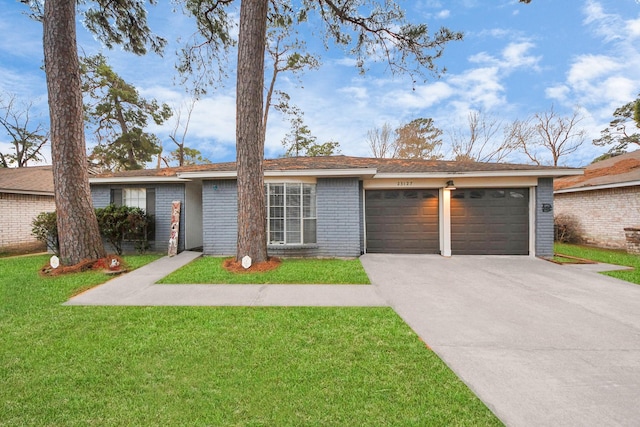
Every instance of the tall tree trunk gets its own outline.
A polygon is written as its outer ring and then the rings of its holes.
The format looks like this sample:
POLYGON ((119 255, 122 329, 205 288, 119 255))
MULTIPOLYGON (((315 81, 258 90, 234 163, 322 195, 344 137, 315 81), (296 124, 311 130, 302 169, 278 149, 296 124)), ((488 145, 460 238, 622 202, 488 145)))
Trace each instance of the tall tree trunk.
POLYGON ((79 64, 76 45, 75 0, 46 0, 44 7, 44 55, 50 117, 52 152, 52 160, 60 251, 63 264, 73 265, 87 259, 98 259, 106 255, 91 200, 83 125, 83 107, 79 64))
POLYGON ((238 200, 238 226, 237 257, 238 261, 248 254, 254 263, 267 261, 266 226, 266 215, 263 172, 264 144, 264 135, 262 131, 264 76, 264 63, 268 0, 242 0, 240 11, 240 26, 238 50, 236 136, 238 200))

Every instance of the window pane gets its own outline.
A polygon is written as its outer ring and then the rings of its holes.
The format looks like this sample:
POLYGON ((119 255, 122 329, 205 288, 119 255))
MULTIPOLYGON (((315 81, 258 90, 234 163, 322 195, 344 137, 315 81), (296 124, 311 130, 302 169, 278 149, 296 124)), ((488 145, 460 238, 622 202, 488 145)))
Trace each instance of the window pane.
POLYGON ((304 219, 304 239, 303 243, 307 244, 310 243, 316 243, 316 219, 304 219))
POLYGON ((304 184, 303 189, 303 200, 304 218, 316 218, 316 189, 315 185, 304 184))
POLYGON ((146 189, 134 188, 123 189, 123 203, 125 206, 134 207, 140 208, 146 211, 146 189))

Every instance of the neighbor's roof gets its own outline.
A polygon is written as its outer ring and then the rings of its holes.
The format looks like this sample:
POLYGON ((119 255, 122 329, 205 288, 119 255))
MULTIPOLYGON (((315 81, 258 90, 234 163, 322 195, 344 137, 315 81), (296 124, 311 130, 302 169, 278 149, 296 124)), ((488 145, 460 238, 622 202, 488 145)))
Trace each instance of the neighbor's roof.
POLYGON ((632 152, 594 163, 585 168, 585 172, 583 176, 569 176, 555 180, 554 186, 554 190, 561 193, 566 192, 586 191, 600 189, 620 187, 636 186, 640 186, 640 150, 632 152))
POLYGON ((52 166, 38 166, 36 167, 8 168, 0 168, 0 193, 32 194, 33 195, 54 195, 54 191, 52 166))
MULTIPOLYGON (((412 159, 382 159, 342 156, 322 157, 293 157, 264 160, 265 175, 316 176, 354 176, 383 178, 407 176, 443 177, 464 175, 469 176, 500 176, 519 175, 552 177, 582 173, 582 169, 514 164, 444 161, 412 159)), ((232 178, 236 176, 236 162, 221 163, 170 168, 138 170, 98 174, 91 178, 91 182, 102 182, 118 180, 160 180, 164 181, 197 178, 232 178)))

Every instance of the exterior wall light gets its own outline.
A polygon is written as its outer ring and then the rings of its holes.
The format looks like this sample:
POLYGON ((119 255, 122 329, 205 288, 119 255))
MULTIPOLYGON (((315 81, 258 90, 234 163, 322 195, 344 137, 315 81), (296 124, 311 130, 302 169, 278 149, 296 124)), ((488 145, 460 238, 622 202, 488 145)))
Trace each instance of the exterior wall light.
POLYGON ((446 184, 445 189, 452 190, 456 190, 456 188, 453 180, 448 180, 446 184))

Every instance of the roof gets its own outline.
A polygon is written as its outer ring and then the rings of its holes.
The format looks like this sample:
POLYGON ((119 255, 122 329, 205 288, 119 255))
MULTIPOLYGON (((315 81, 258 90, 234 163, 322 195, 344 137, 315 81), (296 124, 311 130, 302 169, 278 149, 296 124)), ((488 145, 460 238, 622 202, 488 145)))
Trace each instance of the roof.
POLYGON ((564 192, 587 191, 599 189, 633 186, 640 185, 640 150, 628 153, 591 164, 585 168, 585 172, 583 176, 570 176, 557 179, 554 184, 554 190, 557 192, 564 192))
POLYGON ((0 193, 10 193, 54 196, 54 190, 52 166, 37 166, 35 167, 9 168, 0 168, 0 193))
MULTIPOLYGON (((582 173, 581 169, 499 163, 462 162, 414 159, 387 159, 340 156, 321 157, 293 157, 264 160, 263 166, 266 175, 358 176, 365 177, 396 177, 400 176, 453 177, 460 175, 471 176, 505 176, 512 175, 545 176, 551 177, 582 173)), ((169 168, 139 170, 104 173, 91 178, 91 182, 150 180, 168 181, 195 178, 235 178, 237 171, 235 162, 220 163, 169 168)))

